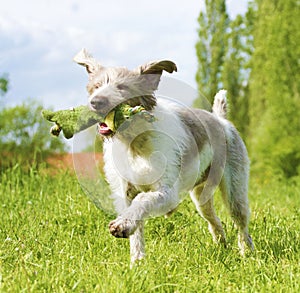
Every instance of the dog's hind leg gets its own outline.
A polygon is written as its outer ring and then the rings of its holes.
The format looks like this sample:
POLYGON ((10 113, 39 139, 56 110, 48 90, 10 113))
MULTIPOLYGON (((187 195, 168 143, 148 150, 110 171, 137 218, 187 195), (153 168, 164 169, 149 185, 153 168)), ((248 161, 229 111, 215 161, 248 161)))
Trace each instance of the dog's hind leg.
POLYGON ((232 171, 232 168, 228 165, 225 169, 224 176, 220 185, 223 199, 225 203, 229 210, 231 216, 239 232, 238 237, 238 243, 240 250, 241 254, 244 255, 247 249, 253 250, 254 246, 250 234, 249 236, 248 227, 250 213, 247 194, 248 192, 248 171, 240 165, 240 170, 232 171))
POLYGON ((199 185, 195 187, 194 188, 190 193, 191 198, 195 205, 197 210, 199 213, 208 223, 209 230, 215 242, 223 244, 226 248, 226 237, 220 220, 216 215, 213 203, 213 195, 210 196, 210 199, 207 200, 206 203, 202 204, 201 203, 200 199, 203 188, 203 185, 199 185))

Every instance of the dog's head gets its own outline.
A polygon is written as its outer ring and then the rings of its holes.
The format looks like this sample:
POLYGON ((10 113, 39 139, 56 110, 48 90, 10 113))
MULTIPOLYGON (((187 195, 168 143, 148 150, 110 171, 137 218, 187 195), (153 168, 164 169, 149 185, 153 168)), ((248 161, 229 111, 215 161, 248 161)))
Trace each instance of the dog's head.
POLYGON ((106 116, 110 113, 117 107, 122 104, 126 104, 132 107, 141 106, 147 111, 151 111, 157 102, 153 92, 157 89, 163 70, 171 73, 178 70, 174 62, 167 60, 161 60, 147 63, 133 70, 129 70, 123 67, 104 67, 98 62, 84 49, 74 57, 74 61, 83 66, 85 66, 89 76, 89 81, 87 86, 87 90, 89 94, 89 103, 92 110, 106 116))

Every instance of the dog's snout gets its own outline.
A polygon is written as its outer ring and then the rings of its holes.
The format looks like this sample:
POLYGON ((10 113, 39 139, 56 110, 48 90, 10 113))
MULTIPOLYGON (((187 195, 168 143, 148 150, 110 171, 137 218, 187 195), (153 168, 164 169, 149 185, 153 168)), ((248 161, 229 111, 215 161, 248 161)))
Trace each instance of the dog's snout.
POLYGON ((91 99, 90 104, 93 109, 97 111, 102 109, 106 106, 108 105, 108 98, 104 96, 96 96, 91 99))

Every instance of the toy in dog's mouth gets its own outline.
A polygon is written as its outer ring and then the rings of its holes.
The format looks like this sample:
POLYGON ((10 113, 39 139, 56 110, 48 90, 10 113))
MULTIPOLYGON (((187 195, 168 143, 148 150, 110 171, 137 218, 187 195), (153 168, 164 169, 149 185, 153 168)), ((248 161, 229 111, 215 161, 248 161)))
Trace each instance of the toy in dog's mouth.
POLYGON ((117 130, 124 122, 129 120, 135 115, 140 115, 149 122, 153 122, 155 119, 152 113, 148 112, 143 106, 138 106, 132 107, 128 105, 124 104, 122 104, 118 106, 105 117, 104 121, 101 121, 98 125, 98 132, 103 136, 112 136, 117 130))
POLYGON ((107 114, 105 118, 93 111, 87 106, 80 106, 67 110, 61 110, 54 112, 50 110, 43 110, 42 114, 46 120, 56 123, 51 127, 50 132, 53 136, 58 136, 62 130, 64 135, 68 139, 73 137, 74 134, 88 128, 93 125, 98 124, 98 133, 105 137, 113 136, 122 124, 123 131, 128 127, 133 116, 137 116, 142 119, 148 122, 156 121, 154 115, 142 106, 135 106, 133 107, 127 104, 120 104, 107 114))

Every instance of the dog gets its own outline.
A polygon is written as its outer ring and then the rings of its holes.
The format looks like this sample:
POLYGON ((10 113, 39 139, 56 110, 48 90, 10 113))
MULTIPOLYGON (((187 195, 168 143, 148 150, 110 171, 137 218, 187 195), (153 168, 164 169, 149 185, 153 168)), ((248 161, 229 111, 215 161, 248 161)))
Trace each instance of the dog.
POLYGON ((178 70, 175 63, 168 60, 149 62, 133 70, 121 67, 104 67, 98 62, 84 49, 75 56, 74 61, 85 67, 89 76, 87 88, 89 95, 89 105, 91 109, 105 117, 112 114, 118 105, 127 104, 133 107, 142 107, 144 115, 134 115, 117 129, 112 129, 103 122, 99 125, 99 131, 104 139, 103 147, 104 171, 111 188, 116 211, 119 216, 109 224, 110 233, 117 238, 130 238, 130 254, 132 264, 145 257, 144 222, 146 218, 172 214, 184 197, 183 192, 189 191, 192 200, 201 216, 206 220, 214 241, 226 245, 226 237, 220 220, 215 213, 213 202, 213 193, 219 185, 223 200, 238 230, 238 244, 241 254, 255 249, 248 228, 250 214, 247 194, 248 190, 249 162, 246 147, 234 126, 226 118, 228 108, 225 89, 216 94, 211 112, 199 109, 188 108, 169 99, 158 99, 155 95, 163 71, 170 73, 178 70), (153 118, 146 120, 147 115, 153 118))

